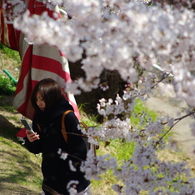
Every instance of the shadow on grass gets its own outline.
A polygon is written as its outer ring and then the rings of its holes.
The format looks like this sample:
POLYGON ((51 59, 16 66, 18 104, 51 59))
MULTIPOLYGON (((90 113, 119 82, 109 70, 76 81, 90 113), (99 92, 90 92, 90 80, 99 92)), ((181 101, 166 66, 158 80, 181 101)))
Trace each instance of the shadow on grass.
POLYGON ((4 183, 2 186, 0 182, 0 191, 1 195, 39 195, 43 194, 41 193, 34 192, 25 188, 20 186, 16 186, 9 183, 4 183))
POLYGON ((17 141, 16 134, 20 129, 21 128, 17 128, 11 123, 3 116, 0 113, 0 136, 5 137, 3 138, 11 139, 13 141, 17 141))
POLYGON ((18 146, 18 149, 15 149, 10 152, 6 151, 0 151, 0 154, 2 159, 0 163, 1 164, 0 171, 1 175, 0 176, 0 194, 12 193, 23 194, 39 194, 41 186, 41 179, 40 175, 37 175, 37 172, 40 172, 40 167, 36 162, 32 162, 29 156, 25 155, 24 152, 19 153, 20 148, 18 146), (39 185, 39 190, 38 188, 34 189, 34 185, 39 185), (34 182, 35 179, 36 181, 37 182, 33 183, 30 182, 34 182), (37 184, 38 182, 39 180, 39 184, 37 184))

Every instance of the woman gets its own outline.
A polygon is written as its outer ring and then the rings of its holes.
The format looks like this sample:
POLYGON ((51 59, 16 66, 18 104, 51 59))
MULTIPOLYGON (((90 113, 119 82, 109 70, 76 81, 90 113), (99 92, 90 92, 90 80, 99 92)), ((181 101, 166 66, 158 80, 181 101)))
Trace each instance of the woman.
POLYGON ((35 154, 42 153, 42 166, 43 182, 42 186, 44 195, 55 195, 60 194, 67 195, 75 191, 73 194, 87 194, 86 190, 90 183, 84 176, 84 173, 80 171, 80 166, 82 161, 86 160, 87 149, 86 144, 82 137, 82 132, 78 130, 79 122, 74 113, 72 107, 64 97, 62 93, 60 85, 52 79, 48 78, 38 82, 33 91, 31 97, 31 102, 36 111, 33 120, 33 129, 35 133, 31 133, 30 131, 26 131, 27 137, 25 141, 25 145, 29 151, 35 154), (65 141, 61 131, 61 121, 63 113, 68 110, 72 110, 66 116, 64 120, 66 131, 74 134, 67 134, 68 136, 67 142, 65 141))

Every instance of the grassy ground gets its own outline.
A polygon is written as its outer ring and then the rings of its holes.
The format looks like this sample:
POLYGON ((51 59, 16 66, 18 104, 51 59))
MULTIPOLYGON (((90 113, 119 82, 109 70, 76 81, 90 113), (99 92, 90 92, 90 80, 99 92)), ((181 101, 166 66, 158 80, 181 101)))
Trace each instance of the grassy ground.
POLYGON ((41 158, 29 153, 20 142, 16 139, 16 133, 22 128, 19 120, 22 116, 14 110, 11 104, 13 99, 9 96, 2 96, 1 94, 0 99, 0 156, 1 154, 0 163, 0 194, 4 195, 17 194, 23 195, 32 194, 36 195, 40 194, 41 178, 42 178, 40 170, 40 164, 41 158))

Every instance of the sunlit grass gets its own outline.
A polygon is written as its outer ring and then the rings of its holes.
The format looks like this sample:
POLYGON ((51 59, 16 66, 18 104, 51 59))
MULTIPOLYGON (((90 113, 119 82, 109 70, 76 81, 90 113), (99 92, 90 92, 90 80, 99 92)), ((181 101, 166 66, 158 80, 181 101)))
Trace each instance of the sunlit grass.
POLYGON ((5 46, 1 43, 0 44, 0 50, 7 55, 5 57, 9 59, 9 58, 13 59, 19 63, 21 62, 21 61, 18 51, 13 50, 5 46))
POLYGON ((130 118, 131 120, 132 125, 139 125, 140 121, 141 121, 139 116, 143 113, 143 111, 147 113, 149 117, 151 117, 153 122, 154 121, 157 119, 158 115, 153 111, 148 109, 140 99, 136 99, 136 104, 135 104, 133 113, 130 118))
POLYGON ((0 75, 0 94, 9 95, 14 95, 16 88, 16 86, 14 82, 10 79, 9 78, 2 75, 0 75))
POLYGON ((0 181, 6 181, 7 183, 22 184, 22 185, 34 190, 38 193, 39 192, 40 192, 42 176, 41 175, 40 166, 41 162, 41 158, 39 158, 34 155, 30 154, 21 144, 0 136, 0 152, 1 156, 0 163, 0 181))

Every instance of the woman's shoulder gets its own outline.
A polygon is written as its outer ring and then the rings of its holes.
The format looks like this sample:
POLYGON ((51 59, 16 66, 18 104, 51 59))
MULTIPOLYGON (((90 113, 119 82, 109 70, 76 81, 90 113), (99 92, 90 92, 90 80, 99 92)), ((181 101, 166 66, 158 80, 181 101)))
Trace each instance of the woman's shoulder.
POLYGON ((66 125, 67 126, 77 126, 79 123, 79 121, 74 112, 75 111, 69 110, 70 111, 65 114, 63 114, 64 122, 66 125))
POLYGON ((66 121, 78 120, 73 110, 68 110, 64 111, 64 113, 62 115, 66 121))

